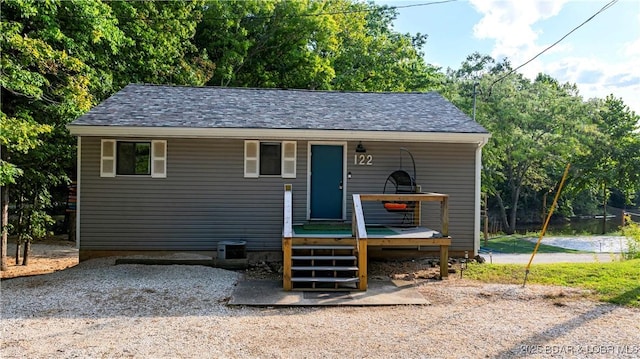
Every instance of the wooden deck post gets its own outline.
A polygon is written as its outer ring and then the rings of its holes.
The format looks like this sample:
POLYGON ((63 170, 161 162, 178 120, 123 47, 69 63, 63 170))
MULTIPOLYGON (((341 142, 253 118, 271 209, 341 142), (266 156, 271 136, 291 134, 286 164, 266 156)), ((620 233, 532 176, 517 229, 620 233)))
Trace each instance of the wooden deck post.
POLYGON ((441 205, 441 226, 442 224, 441 232, 443 236, 449 236, 449 219, 448 200, 448 196, 446 196, 442 198, 441 205))
POLYGON ((286 291, 292 291, 292 275, 291 271, 292 261, 291 257, 292 257, 292 238, 283 238, 283 289, 286 291))
POLYGON ((367 251, 367 240, 367 238, 359 239, 358 266, 359 281, 358 288, 359 290, 366 291, 368 286, 367 275, 368 268, 367 267, 368 256, 367 251))
POLYGON ((367 291, 368 282, 367 278, 368 244, 367 239, 368 237, 360 196, 359 194, 353 194, 353 214, 352 231, 356 241, 356 247, 358 255, 358 278, 359 276, 358 290, 367 291))
MULTIPOLYGON (((413 213, 413 225, 418 227, 421 226, 421 213, 422 201, 413 202, 415 203, 415 205, 413 213)), ((422 189, 421 185, 417 185, 416 188, 416 193, 422 193, 422 189)))
POLYGON ((421 211, 422 203, 421 201, 417 201, 416 203, 415 201, 415 207, 413 213, 413 225, 418 227, 421 226, 421 211))
POLYGON ((441 279, 447 278, 448 276, 448 245, 440 245, 440 269, 441 279))

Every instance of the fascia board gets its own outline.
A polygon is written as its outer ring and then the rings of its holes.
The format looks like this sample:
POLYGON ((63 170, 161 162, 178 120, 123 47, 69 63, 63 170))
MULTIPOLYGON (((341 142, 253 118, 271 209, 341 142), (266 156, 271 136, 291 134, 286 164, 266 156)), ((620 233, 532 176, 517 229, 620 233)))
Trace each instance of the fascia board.
POLYGON ((332 130, 284 129, 228 128, 201 128, 179 127, 143 127, 109 126, 66 125, 72 135, 81 136, 114 137, 145 137, 178 138, 220 138, 243 139, 283 139, 306 140, 329 140, 340 141, 349 140, 395 142, 401 141, 406 142, 433 142, 456 143, 473 143, 484 144, 492 135, 485 133, 420 132, 378 131, 332 130))

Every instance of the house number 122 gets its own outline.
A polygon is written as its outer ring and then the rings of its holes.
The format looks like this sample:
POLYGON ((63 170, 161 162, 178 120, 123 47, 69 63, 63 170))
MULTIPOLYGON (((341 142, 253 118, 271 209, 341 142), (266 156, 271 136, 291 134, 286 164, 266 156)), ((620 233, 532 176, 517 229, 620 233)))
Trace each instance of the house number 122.
POLYGON ((373 164, 373 155, 357 154, 355 155, 354 156, 354 164, 357 165, 367 165, 369 166, 373 164))

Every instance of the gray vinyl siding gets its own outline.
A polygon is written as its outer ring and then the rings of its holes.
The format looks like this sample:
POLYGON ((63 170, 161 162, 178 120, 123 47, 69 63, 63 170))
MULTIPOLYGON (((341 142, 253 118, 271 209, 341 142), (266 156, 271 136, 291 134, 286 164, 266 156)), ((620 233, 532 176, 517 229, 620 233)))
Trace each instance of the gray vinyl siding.
MULTIPOLYGON (((280 250, 283 212, 283 184, 293 183, 294 222, 304 222, 307 218, 307 158, 308 142, 297 141, 297 174, 295 180, 276 177, 244 178, 244 141, 227 139, 167 139, 167 178, 151 178, 147 176, 119 176, 112 178, 100 178, 100 138, 82 136, 80 196, 80 247, 86 250, 215 250, 218 242, 224 240, 247 240, 249 250, 280 250)), ((393 142, 363 143, 373 160, 373 166, 358 166, 353 163, 354 149, 358 142, 348 142, 346 171, 352 172, 352 178, 347 181, 347 220, 351 219, 351 194, 356 193, 381 193, 386 177, 399 167, 399 147, 407 147, 416 159, 418 182, 426 192, 450 193, 450 233, 453 238, 452 250, 474 249, 475 145, 465 144, 397 143, 393 142)), ((397 214, 386 213, 378 202, 365 205, 365 215, 378 222, 402 220, 397 214)), ((423 223, 433 228, 439 229, 439 206, 428 204, 423 207, 423 223)), ((410 159, 404 156, 403 168, 412 173, 410 159)), ((120 140, 137 140, 133 138, 116 138, 120 140)), ((280 139, 263 139, 273 141, 280 139)))
POLYGON ((244 140, 194 139, 167 139, 167 178, 151 178, 147 176, 120 176, 113 178, 101 178, 99 170, 100 158, 100 138, 82 137, 81 213, 80 222, 81 248, 91 250, 215 250, 219 240, 247 240, 249 250, 279 249, 282 229, 283 205, 283 184, 292 183, 295 190, 295 208, 304 208, 305 175, 302 160, 306 155, 304 148, 299 146, 297 179, 283 179, 279 177, 245 178, 243 170, 244 140))

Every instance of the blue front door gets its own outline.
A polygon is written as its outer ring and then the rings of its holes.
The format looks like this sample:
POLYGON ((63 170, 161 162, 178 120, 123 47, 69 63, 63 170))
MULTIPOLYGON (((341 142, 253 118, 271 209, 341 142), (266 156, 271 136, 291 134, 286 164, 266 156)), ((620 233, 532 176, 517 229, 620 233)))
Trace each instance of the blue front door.
POLYGON ((311 145, 310 213, 310 219, 330 219, 343 220, 343 161, 343 146, 339 145, 311 145))

